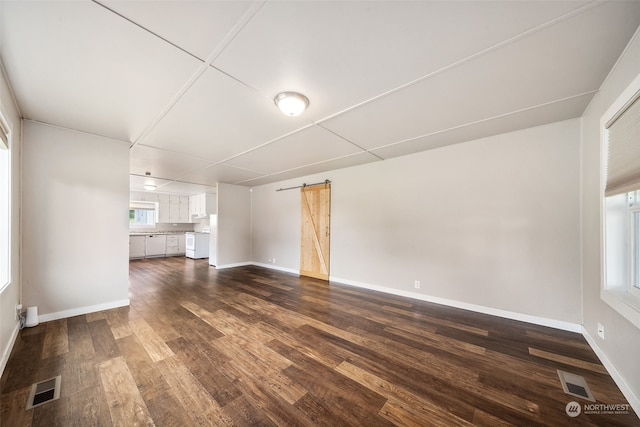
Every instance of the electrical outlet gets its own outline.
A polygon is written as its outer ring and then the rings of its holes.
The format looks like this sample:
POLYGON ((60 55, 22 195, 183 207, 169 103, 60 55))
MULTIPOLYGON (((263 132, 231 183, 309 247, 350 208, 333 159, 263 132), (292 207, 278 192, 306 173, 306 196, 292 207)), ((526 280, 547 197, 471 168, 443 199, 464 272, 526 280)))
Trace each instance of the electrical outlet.
POLYGON ((15 320, 20 320, 20 316, 22 312, 22 305, 20 304, 16 304, 15 309, 15 320))
POLYGON ((604 326, 600 323, 597 323, 597 332, 599 337, 604 340, 605 338, 604 326))
POLYGON ((273 265, 274 264, 276 263, 276 259, 274 257, 272 260, 273 265))
POLYGON ((419 280, 415 280, 414 282, 414 286, 416 289, 420 289, 421 284, 419 280))

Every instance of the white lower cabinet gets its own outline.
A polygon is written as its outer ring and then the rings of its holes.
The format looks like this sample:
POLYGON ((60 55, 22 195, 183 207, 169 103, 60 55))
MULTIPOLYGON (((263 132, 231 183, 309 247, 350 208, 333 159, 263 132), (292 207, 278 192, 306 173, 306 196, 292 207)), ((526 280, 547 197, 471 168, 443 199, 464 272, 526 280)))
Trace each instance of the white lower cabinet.
POLYGON ((147 234, 145 235, 130 235, 130 248, 129 259, 135 259, 152 257, 179 256, 185 255, 185 234, 147 234))
POLYGON ((145 236, 130 236, 130 259, 140 258, 144 258, 146 254, 145 251, 145 236))
POLYGON ((185 254, 185 234, 176 235, 168 235, 166 242, 166 256, 177 256, 185 254))

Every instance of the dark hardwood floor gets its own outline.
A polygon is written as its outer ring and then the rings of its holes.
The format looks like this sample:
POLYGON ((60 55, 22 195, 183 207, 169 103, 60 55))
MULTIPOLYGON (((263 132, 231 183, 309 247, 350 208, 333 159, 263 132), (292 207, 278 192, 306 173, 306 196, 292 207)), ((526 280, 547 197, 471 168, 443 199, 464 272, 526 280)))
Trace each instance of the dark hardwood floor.
POLYGON ((206 261, 175 258, 134 261, 130 264, 131 306, 50 322, 21 331, 0 383, 0 426, 130 426, 137 425, 182 426, 204 425, 355 426, 562 425, 623 426, 640 425, 636 414, 581 414, 571 419, 564 410, 568 402, 591 403, 563 393, 556 369, 584 376, 599 404, 624 404, 628 403, 581 335, 364 290, 308 279, 255 267, 215 270, 206 261), (61 398, 28 411, 24 410, 31 383, 62 375, 61 398))

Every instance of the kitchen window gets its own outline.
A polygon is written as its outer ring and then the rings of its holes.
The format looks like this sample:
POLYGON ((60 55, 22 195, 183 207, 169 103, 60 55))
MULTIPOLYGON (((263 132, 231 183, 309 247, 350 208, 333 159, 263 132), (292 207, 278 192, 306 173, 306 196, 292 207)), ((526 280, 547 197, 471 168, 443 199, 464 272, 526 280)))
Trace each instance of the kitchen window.
POLYGON ((154 202, 145 202, 141 201, 137 202, 130 202, 129 219, 130 228, 152 228, 156 226, 158 204, 154 202))
POLYGON ((603 172, 604 194, 603 210, 604 238, 604 270, 601 297, 613 308, 635 325, 640 328, 640 74, 612 105, 601 119, 601 127, 603 158, 606 159, 603 172))
POLYGON ((10 246, 11 225, 10 204, 10 184, 11 180, 10 153, 10 139, 9 126, 0 113, 0 292, 10 283, 10 269, 11 265, 10 246))

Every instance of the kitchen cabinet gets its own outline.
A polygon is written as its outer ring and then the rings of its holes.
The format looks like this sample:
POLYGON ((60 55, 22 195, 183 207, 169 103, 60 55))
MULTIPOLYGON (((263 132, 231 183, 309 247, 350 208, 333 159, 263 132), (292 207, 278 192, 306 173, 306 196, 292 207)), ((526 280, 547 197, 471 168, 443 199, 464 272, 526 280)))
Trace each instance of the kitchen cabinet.
POLYGON ((179 253, 180 255, 184 255, 186 251, 186 238, 185 234, 182 234, 178 235, 179 240, 178 241, 179 253))
POLYGON ((129 258, 132 259, 140 258, 144 258, 146 254, 145 251, 145 236, 130 236, 130 253, 129 258))
POLYGON ((166 240, 166 256, 176 256, 185 254, 185 234, 173 234, 171 235, 167 235, 166 240))
POLYGON ((145 235, 145 255, 147 258, 152 257, 164 257, 166 254, 166 235, 155 234, 145 235))
POLYGON ((180 221, 178 221, 182 223, 186 223, 190 222, 189 209, 189 196, 179 196, 179 215, 180 221))
POLYGON ((189 197, 189 215, 192 223, 194 219, 208 218, 209 215, 216 213, 216 194, 212 193, 204 193, 200 194, 193 195, 189 197))
POLYGON ((158 216, 157 223, 167 223, 171 222, 170 217, 170 196, 167 194, 158 194, 158 216))
POLYGON ((130 192, 130 200, 135 201, 136 201, 159 202, 159 195, 155 193, 137 192, 130 192))
POLYGON ((190 222, 189 215, 189 196, 163 194, 159 194, 158 221, 160 223, 186 223, 190 222))

